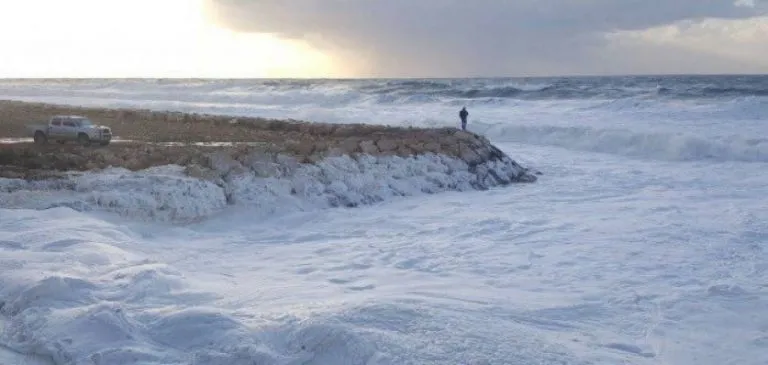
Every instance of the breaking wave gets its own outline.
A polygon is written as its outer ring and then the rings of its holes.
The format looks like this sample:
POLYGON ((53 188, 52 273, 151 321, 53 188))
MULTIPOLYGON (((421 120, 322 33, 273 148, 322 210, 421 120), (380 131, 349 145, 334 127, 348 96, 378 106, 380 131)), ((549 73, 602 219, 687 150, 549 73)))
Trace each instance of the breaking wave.
POLYGON ((632 157, 666 161, 705 161, 724 162, 728 161, 747 162, 768 162, 768 138, 757 136, 753 138, 746 138, 742 135, 712 137, 682 132, 675 133, 665 132, 637 131, 618 128, 603 128, 583 126, 525 125, 496 124, 476 126, 486 135, 497 141, 514 142, 558 147, 580 151, 603 153, 632 157))
POLYGON ((130 100, 147 102, 169 100, 191 103, 221 103, 291 105, 334 105, 341 106, 365 103, 392 104, 427 103, 441 103, 454 99, 469 101, 478 99, 525 100, 574 100, 593 99, 608 100, 643 96, 664 99, 768 97, 768 76, 723 77, 719 76, 699 76, 653 77, 640 77, 519 78, 473 79, 357 80, 285 80, 197 79, 136 79, 122 80, 100 79, 78 80, 3 80, 0 84, 0 93, 17 98, 56 94, 69 97, 93 100, 130 100))

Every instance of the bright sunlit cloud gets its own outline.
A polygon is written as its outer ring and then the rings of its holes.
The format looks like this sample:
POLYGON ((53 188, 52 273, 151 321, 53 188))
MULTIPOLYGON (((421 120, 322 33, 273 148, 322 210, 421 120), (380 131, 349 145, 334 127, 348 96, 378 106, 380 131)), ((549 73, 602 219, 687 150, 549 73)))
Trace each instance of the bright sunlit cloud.
POLYGON ((566 0, 467 1, 451 0, 59 0, 0 0, 0 77, 199 77, 222 78, 277 77, 426 77, 665 73, 768 73, 768 21, 768 0, 670 0, 666 1, 566 0))
POLYGON ((641 30, 616 32, 609 35, 608 39, 615 43, 619 43, 630 47, 657 46, 690 51, 703 57, 719 57, 733 65, 732 70, 725 66, 720 67, 725 72, 735 72, 744 71, 757 73, 768 68, 768 16, 743 19, 715 19, 711 18, 676 22, 677 23, 641 30))
POLYGON ((745 73, 768 72, 764 50, 768 37, 760 28, 768 14, 768 0, 471 0, 206 0, 218 23, 232 30, 276 33, 282 36, 311 41, 313 45, 342 59, 347 70, 363 77, 428 77, 589 75, 655 73, 745 73), (681 29, 683 37, 661 38, 668 27, 681 29), (692 29, 686 23, 700 24, 701 30, 692 29))
POLYGON ((0 77, 267 77, 327 77, 336 74, 331 58, 298 41, 285 41, 266 34, 242 33, 218 27, 207 21, 202 0, 0 0, 0 77))

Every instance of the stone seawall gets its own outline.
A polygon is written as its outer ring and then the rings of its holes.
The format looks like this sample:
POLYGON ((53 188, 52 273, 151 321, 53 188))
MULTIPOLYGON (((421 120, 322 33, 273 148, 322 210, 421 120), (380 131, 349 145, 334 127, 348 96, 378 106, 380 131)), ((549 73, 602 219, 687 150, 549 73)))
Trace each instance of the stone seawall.
POLYGON ((452 128, 404 128, 359 124, 331 124, 157 111, 75 107, 10 101, 0 101, 0 133, 0 138, 23 137, 23 125, 38 123, 56 114, 74 114, 87 116, 97 123, 112 127, 114 136, 127 142, 117 141, 106 147, 85 147, 69 144, 50 143, 42 146, 29 143, 0 144, 0 177, 30 179, 48 178, 65 171, 84 171, 115 167, 137 170, 155 166, 174 164, 188 167, 192 174, 225 177, 233 173, 250 171, 260 175, 266 174, 265 165, 315 164, 329 157, 350 156, 372 156, 376 157, 397 156, 403 158, 433 154, 463 161, 470 172, 488 175, 499 184, 536 181, 536 176, 527 169, 519 165, 482 136, 452 128), (511 167, 502 173, 486 167, 492 163, 511 167))

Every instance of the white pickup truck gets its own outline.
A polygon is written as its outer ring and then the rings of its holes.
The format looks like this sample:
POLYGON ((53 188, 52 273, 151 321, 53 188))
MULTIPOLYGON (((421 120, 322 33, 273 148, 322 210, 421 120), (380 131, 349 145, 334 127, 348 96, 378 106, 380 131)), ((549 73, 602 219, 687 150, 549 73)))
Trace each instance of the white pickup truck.
POLYGON ((108 145, 112 138, 112 133, 109 127, 97 125, 87 118, 82 116, 72 115, 58 115, 50 118, 48 125, 30 125, 28 127, 34 138, 35 143, 40 144, 45 144, 51 139, 63 144, 67 141, 77 141, 80 145, 88 146, 92 143, 97 143, 103 146, 108 145))

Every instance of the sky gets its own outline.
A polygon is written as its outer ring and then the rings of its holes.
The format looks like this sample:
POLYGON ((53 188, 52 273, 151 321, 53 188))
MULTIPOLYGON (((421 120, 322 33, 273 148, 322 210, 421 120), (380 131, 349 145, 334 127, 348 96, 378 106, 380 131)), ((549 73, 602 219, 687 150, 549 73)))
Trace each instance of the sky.
POLYGON ((160 77, 321 77, 334 72, 328 57, 299 40, 283 40, 264 34, 233 31, 224 26, 218 26, 208 19, 205 12, 206 0, 0 0, 0 77, 160 77))
POLYGON ((768 73, 768 0, 273 0, 0 0, 0 77, 445 77, 586 75, 617 74, 768 73))

